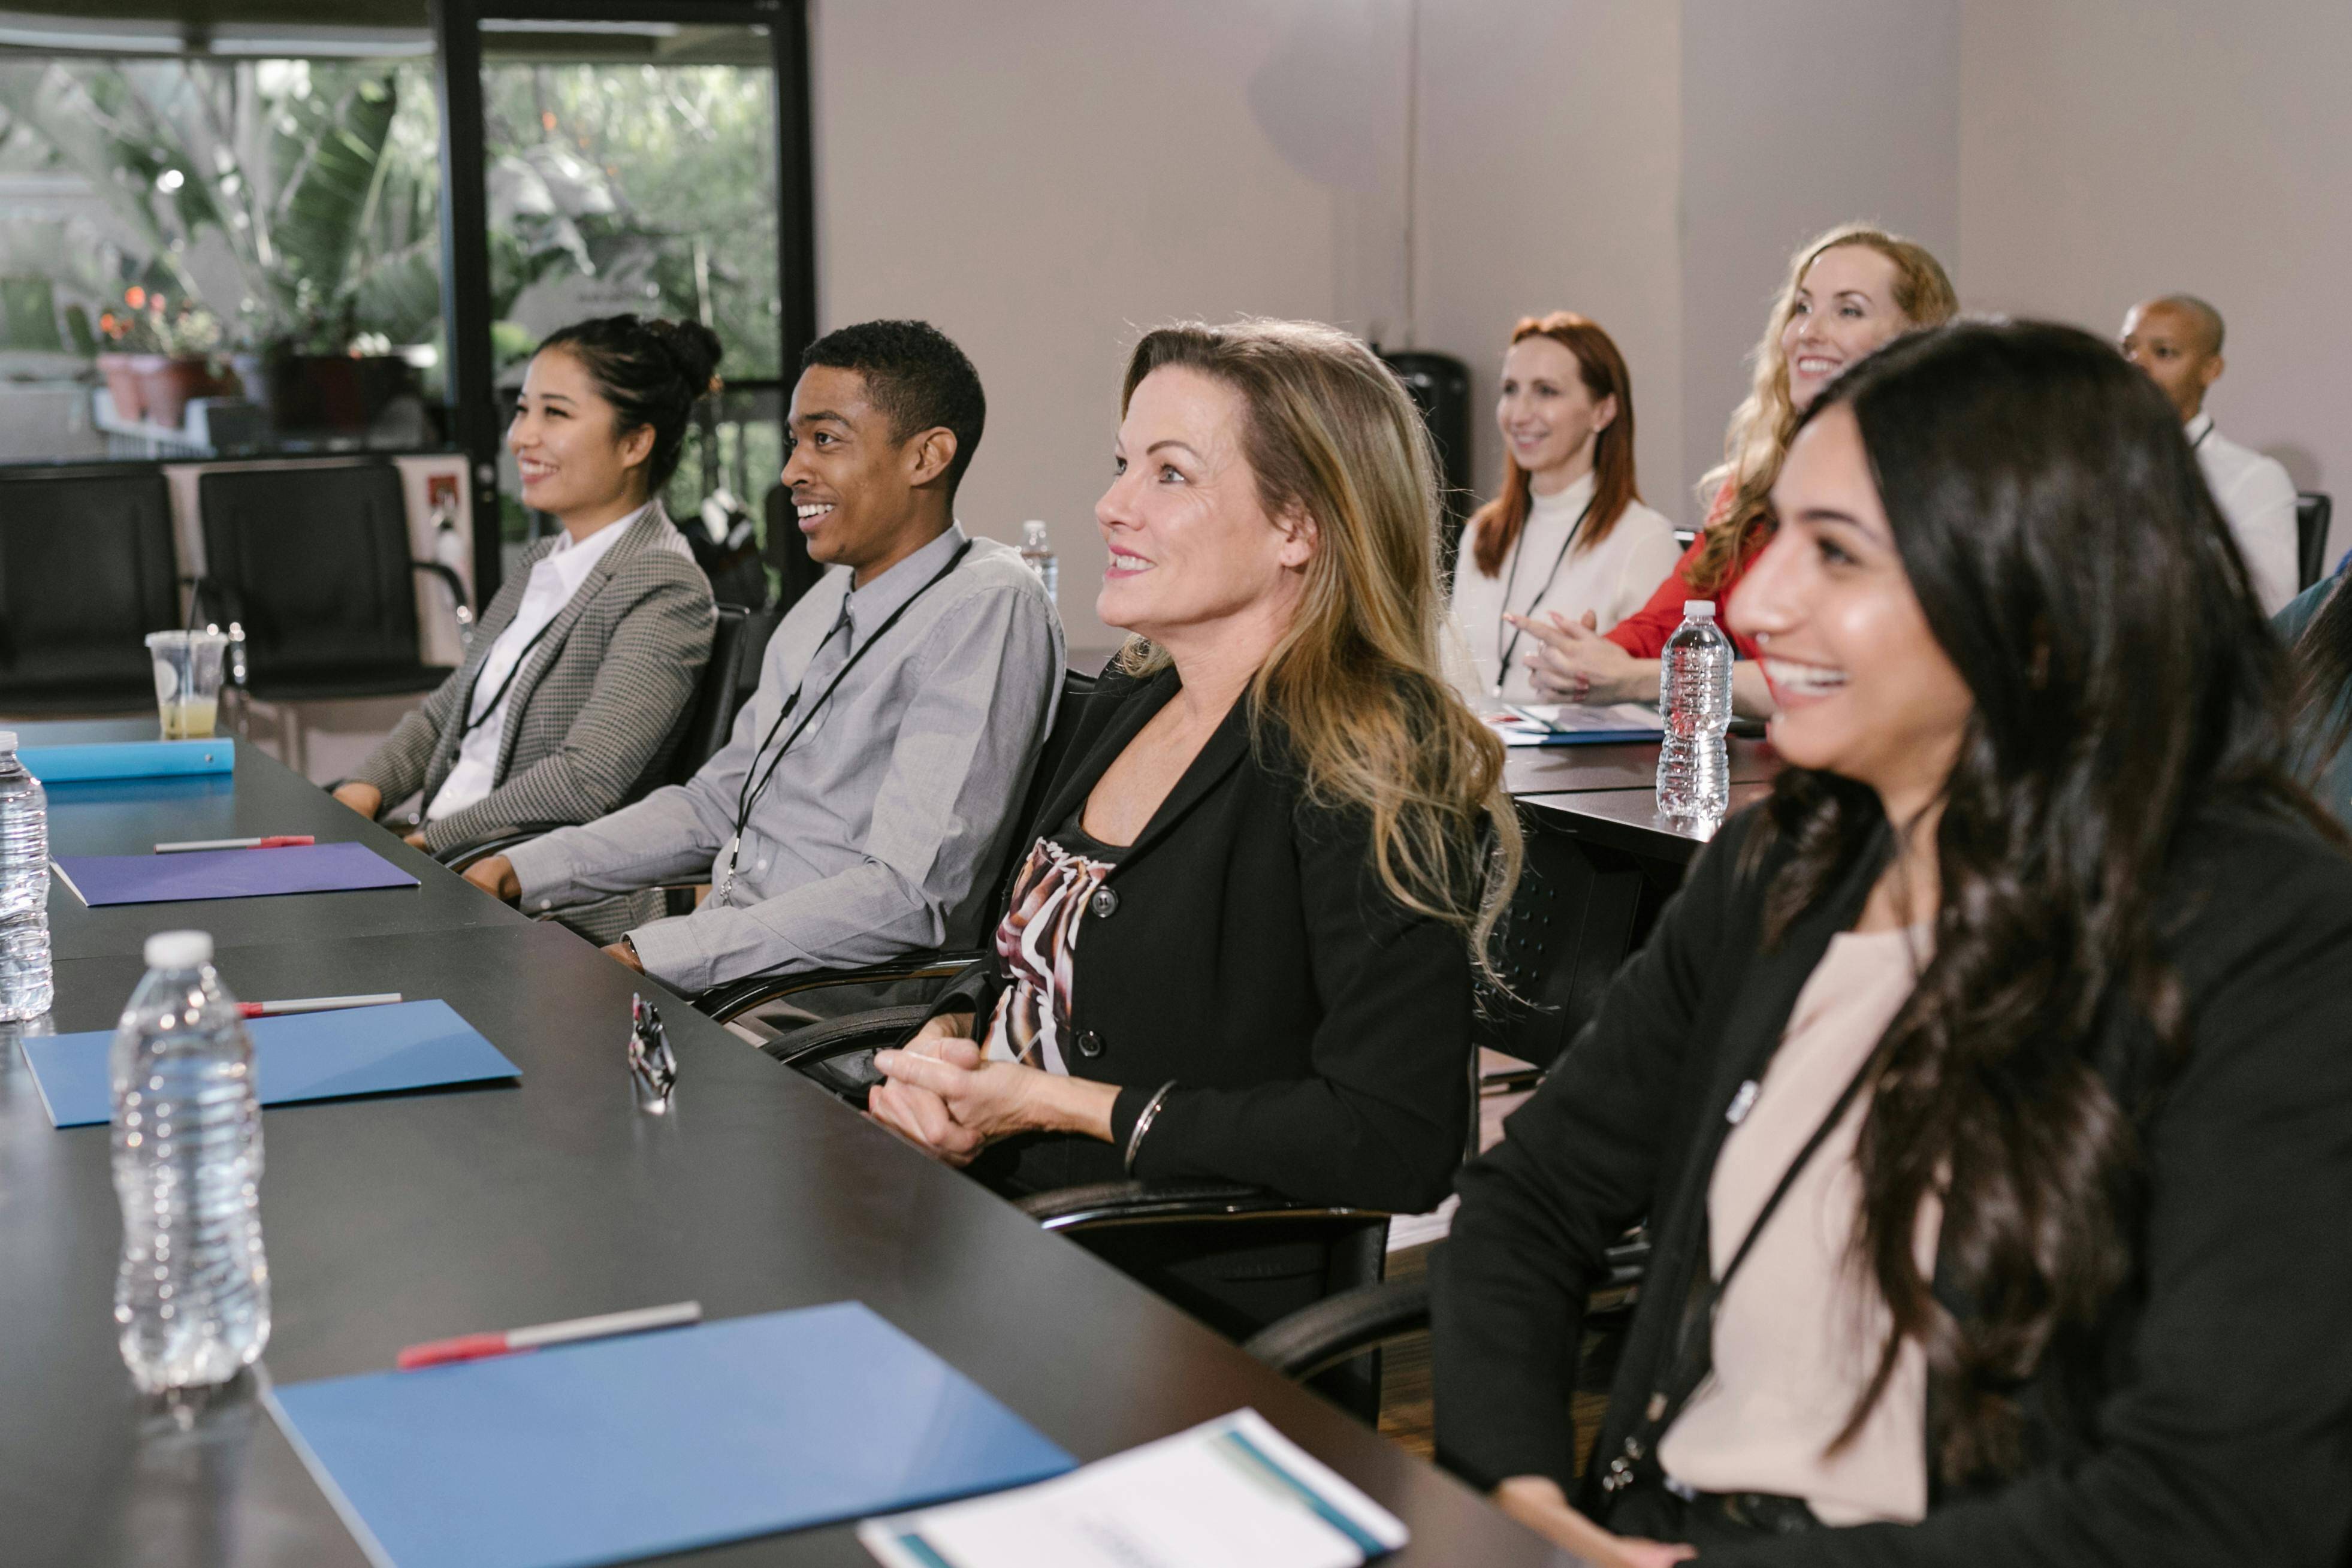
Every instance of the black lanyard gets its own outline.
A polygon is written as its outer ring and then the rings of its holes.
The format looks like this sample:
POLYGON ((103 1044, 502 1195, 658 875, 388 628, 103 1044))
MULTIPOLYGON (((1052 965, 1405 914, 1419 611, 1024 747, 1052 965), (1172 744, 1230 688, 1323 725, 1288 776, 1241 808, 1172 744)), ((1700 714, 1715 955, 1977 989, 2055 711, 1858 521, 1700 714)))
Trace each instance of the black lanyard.
MULTIPOLYGON (((550 618, 526 641, 509 671, 488 703, 465 723, 461 730, 461 741, 484 724, 504 701, 533 650, 546 635, 561 614, 562 606, 559 606, 557 616, 550 618)), ((470 710, 472 693, 468 691, 468 706, 470 710)))
POLYGON ((2211 434, 2213 426, 2210 420, 2207 426, 2191 443, 2192 453, 2197 452, 2201 446, 2205 439, 2211 434))
MULTIPOLYGON (((754 807, 770 784, 785 754, 818 715, 845 678, 926 593, 953 572, 973 545, 968 538, 958 548, 946 564, 886 618, 866 643, 857 646, 789 733, 761 773, 760 761, 784 722, 797 709, 807 674, 786 700, 769 731, 757 748, 741 787, 719 894, 723 898, 732 886, 742 835, 754 807)), ((833 633, 830 630, 816 652, 830 643, 833 633)), ((847 595, 843 602, 843 620, 847 618, 847 595)))
MULTIPOLYGON (((1553 586, 1567 554, 1572 549, 1591 509, 1594 499, 1589 499, 1575 519, 1541 588, 1522 614, 1529 618, 1553 586)), ((1509 622, 1498 616, 1496 638, 1498 653, 1495 692, 1498 695, 1507 677, 1510 660, 1523 633, 1520 628, 1509 627, 1509 622), (1511 632, 1507 644, 1502 634, 1507 627, 1511 632)), ((1515 543, 1502 601, 1502 616, 1510 614, 1510 598, 1516 583, 1517 566, 1524 549, 1526 536, 1524 523, 1520 537, 1515 543)))

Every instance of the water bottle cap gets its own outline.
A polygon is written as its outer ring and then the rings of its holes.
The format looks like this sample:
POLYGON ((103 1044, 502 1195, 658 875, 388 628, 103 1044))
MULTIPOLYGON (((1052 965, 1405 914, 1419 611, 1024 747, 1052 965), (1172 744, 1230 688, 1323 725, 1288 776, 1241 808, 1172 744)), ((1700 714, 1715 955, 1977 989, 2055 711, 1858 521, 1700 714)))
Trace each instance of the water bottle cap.
POLYGON ((17 748, 18 739, 17 733, 12 730, 0 730, 0 752, 14 753, 17 748))
POLYGON ((157 933, 147 938, 143 949, 144 963, 152 969, 182 969, 194 968, 210 962, 214 954, 214 942, 209 933, 189 930, 157 933))
POLYGON ((1716 603, 1709 600, 1689 600, 1685 601, 1684 610, 1686 618, 1708 620, 1713 619, 1716 613, 1716 603))

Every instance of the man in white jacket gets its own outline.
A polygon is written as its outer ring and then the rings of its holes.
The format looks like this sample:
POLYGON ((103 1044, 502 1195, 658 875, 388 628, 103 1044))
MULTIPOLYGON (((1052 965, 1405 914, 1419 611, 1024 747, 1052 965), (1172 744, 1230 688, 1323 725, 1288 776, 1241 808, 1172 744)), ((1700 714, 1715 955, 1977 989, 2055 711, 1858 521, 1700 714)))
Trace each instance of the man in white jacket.
POLYGON ((2275 614, 2299 590, 2295 487, 2284 466, 2275 460, 2222 436, 2201 406, 2207 391, 2223 372, 2223 322, 2216 308, 2196 297, 2176 294, 2144 301, 2127 312, 2121 337, 2122 352, 2157 382, 2179 410, 2210 488, 2237 540, 2265 614, 2275 614))

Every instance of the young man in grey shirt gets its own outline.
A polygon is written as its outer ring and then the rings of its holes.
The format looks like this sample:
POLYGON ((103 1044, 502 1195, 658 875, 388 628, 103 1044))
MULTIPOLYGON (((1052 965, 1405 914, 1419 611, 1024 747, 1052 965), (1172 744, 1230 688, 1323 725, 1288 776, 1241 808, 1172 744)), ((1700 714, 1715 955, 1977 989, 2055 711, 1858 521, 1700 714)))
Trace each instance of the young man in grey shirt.
POLYGON ((982 436, 985 403, 977 374, 960 349, 926 322, 877 320, 835 330, 808 349, 789 413, 790 455, 782 474, 813 558, 834 568, 786 615, 766 650, 759 687, 723 748, 689 780, 593 822, 559 831, 468 869, 468 880, 534 914, 689 877, 708 878, 713 891, 695 914, 640 925, 606 951, 688 994, 756 973, 868 966, 930 947, 976 945, 989 919, 993 872, 1020 824, 1012 821, 1059 697, 1065 657, 1062 626, 1041 581, 1011 546, 966 537, 952 515, 953 492, 982 436))

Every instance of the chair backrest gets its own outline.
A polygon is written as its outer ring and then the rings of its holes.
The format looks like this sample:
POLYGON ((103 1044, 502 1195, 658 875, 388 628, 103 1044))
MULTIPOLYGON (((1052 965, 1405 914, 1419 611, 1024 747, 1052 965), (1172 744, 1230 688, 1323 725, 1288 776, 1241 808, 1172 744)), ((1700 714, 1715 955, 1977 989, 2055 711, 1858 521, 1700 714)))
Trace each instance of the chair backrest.
POLYGON ((0 712, 137 710, 153 702, 152 664, 143 635, 180 624, 169 495, 161 469, 143 465, 62 472, 0 482, 0 712))
POLYGON ((2301 493, 2297 495, 2298 571, 2300 588, 2309 588, 2325 574, 2326 550, 2332 516, 2332 497, 2324 493, 2301 493))
POLYGON ((1014 821, 1017 831, 1004 848, 1004 858, 992 883, 995 895, 991 910, 1001 908, 1010 894, 1012 880, 1026 858, 1036 827, 1036 817, 1043 810, 1054 779, 1074 745, 1079 719, 1097 684, 1097 677, 1066 667, 1055 722, 1041 745, 1014 821))
POLYGON ((257 682, 415 666, 420 661, 414 572, 401 476, 389 462, 209 472, 199 477, 198 498, 209 582, 224 591, 244 628, 250 674, 257 682))
POLYGON ((735 605, 720 604, 709 661, 680 721, 679 739, 667 768, 667 783, 685 783, 727 742, 740 709, 756 689, 764 650, 781 615, 772 611, 752 612, 735 605))

